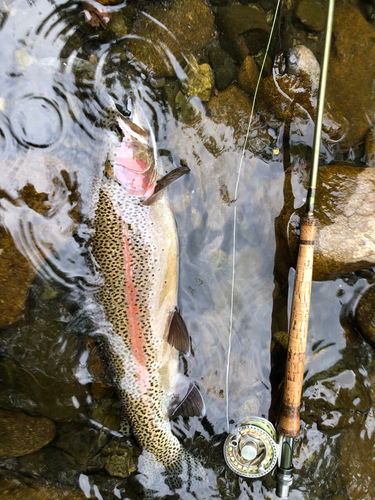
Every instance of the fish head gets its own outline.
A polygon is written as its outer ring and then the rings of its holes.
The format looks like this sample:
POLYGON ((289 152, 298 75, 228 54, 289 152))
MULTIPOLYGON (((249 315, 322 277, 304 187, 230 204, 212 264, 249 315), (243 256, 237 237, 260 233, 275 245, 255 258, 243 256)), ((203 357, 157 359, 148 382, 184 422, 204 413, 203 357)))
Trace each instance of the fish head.
POLYGON ((150 129, 133 121, 134 112, 129 119, 123 115, 116 109, 111 108, 106 111, 106 118, 104 122, 104 128, 108 137, 108 152, 105 164, 105 175, 115 180, 124 187, 128 194, 146 198, 150 197, 154 191, 157 178, 157 158, 155 140, 150 129))

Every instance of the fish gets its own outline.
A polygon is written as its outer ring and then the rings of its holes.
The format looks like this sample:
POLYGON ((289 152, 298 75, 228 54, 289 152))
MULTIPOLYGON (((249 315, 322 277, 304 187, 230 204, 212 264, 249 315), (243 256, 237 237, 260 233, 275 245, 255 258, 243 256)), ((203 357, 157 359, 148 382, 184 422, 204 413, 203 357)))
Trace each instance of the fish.
POLYGON ((103 127, 107 136, 107 154, 95 209, 92 253, 102 279, 97 298, 103 309, 107 326, 102 335, 105 355, 121 405, 122 429, 130 427, 142 449, 167 471, 172 480, 181 475, 183 470, 197 468, 194 458, 187 453, 171 429, 170 419, 179 416, 202 416, 205 411, 204 402, 198 387, 179 374, 179 353, 189 354, 190 338, 177 306, 178 268, 178 239, 174 216, 164 187, 189 171, 187 166, 182 166, 163 176, 159 170, 156 142, 151 127, 133 95, 129 102, 130 114, 128 118, 112 107, 107 110, 103 127))

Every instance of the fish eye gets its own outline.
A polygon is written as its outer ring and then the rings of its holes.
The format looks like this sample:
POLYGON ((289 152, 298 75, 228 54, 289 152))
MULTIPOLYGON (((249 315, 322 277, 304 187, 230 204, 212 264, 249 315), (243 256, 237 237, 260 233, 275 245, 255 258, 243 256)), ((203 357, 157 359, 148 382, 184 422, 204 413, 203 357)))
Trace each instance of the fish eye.
POLYGON ((116 133, 121 143, 124 137, 124 134, 122 130, 117 121, 118 120, 114 120, 110 122, 107 127, 110 131, 116 133))

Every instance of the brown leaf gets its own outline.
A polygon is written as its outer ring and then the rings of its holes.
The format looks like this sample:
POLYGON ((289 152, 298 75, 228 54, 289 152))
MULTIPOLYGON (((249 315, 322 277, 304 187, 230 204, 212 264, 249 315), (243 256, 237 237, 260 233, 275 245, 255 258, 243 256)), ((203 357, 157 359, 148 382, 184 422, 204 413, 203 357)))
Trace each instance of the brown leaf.
POLYGON ((84 9, 84 13, 86 22, 92 26, 97 27, 102 26, 105 30, 107 27, 107 23, 112 19, 112 15, 107 11, 103 10, 102 12, 89 3, 83 2, 84 9))

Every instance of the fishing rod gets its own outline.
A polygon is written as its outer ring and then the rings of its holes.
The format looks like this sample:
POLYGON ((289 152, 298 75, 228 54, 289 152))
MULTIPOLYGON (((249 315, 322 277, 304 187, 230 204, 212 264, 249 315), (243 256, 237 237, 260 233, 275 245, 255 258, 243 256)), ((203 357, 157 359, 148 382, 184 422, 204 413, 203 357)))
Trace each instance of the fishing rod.
POLYGON ((279 498, 287 499, 293 480, 293 457, 294 439, 300 434, 300 409, 308 328, 315 238, 318 220, 314 215, 314 210, 325 95, 331 42, 334 6, 334 0, 329 0, 327 14, 325 42, 314 135, 313 158, 306 204, 306 212, 300 221, 300 238, 290 320, 284 388, 277 428, 280 440, 276 444, 276 431, 272 424, 265 419, 258 417, 250 417, 238 424, 228 436, 224 445, 224 456, 229 467, 240 476, 252 478, 262 477, 276 468, 275 478, 277 482, 276 493, 279 498))

